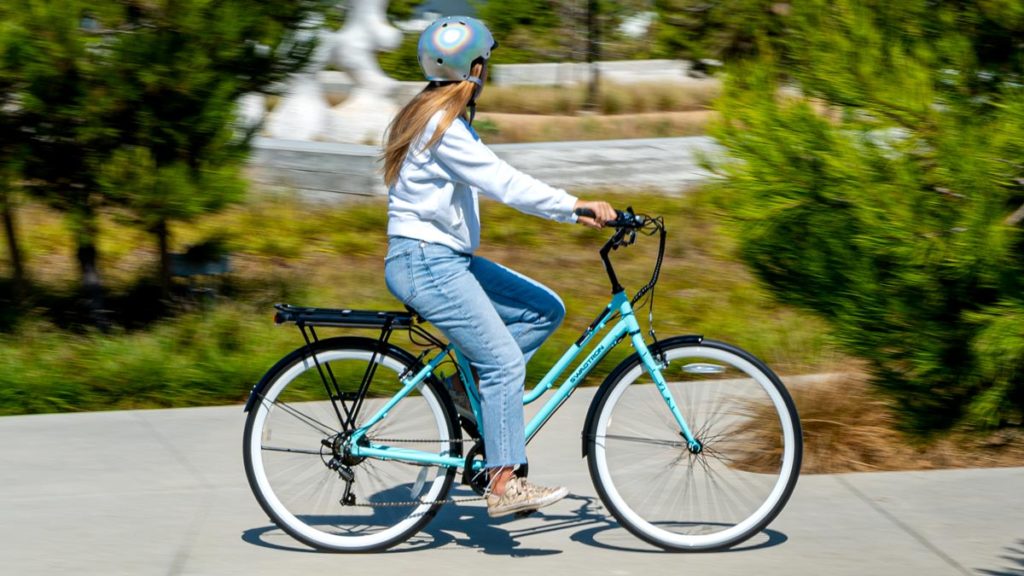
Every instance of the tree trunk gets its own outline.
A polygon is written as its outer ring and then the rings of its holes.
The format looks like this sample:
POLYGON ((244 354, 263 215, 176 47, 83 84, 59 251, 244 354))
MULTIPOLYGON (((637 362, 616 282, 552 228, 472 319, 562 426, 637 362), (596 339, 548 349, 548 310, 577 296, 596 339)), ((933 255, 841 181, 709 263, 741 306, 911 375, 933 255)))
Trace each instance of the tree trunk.
POLYGON ((80 269, 82 290, 86 310, 92 323, 103 330, 110 326, 104 304, 103 290, 97 262, 97 251, 95 243, 98 236, 98 230, 94 215, 90 212, 82 216, 81 227, 78 234, 78 245, 76 254, 80 269))
POLYGON ((170 268, 169 239, 169 232, 166 220, 161 219, 152 230, 157 237, 159 253, 159 268, 158 273, 162 299, 167 300, 170 296, 171 279, 170 268))
POLYGON ((0 208, 11 262, 13 270, 14 296, 19 302, 27 295, 27 280, 20 248, 17 239, 11 195, 10 190, 0 190, 0 208))
POLYGON ((587 23, 588 35, 587 56, 590 72, 587 95, 584 109, 591 111, 598 111, 600 73, 599 69, 600 53, 600 32, 598 0, 588 0, 587 7, 587 23))

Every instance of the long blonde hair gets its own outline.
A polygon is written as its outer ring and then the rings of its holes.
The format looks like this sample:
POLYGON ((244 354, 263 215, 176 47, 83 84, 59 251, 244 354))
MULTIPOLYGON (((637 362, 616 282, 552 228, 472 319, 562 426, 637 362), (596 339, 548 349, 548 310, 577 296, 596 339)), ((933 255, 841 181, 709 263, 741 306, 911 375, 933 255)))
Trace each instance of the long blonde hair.
MULTIPOLYGON (((381 158, 384 163, 384 182, 389 188, 397 181, 399 172, 413 142, 418 139, 435 113, 442 109, 445 113, 425 147, 428 148, 437 143, 456 118, 465 115, 466 109, 474 94, 477 85, 469 81, 456 82, 431 82, 397 113, 387 128, 385 139, 386 143, 381 158)), ((482 75, 484 65, 479 62, 473 65, 471 75, 478 77, 482 75)))

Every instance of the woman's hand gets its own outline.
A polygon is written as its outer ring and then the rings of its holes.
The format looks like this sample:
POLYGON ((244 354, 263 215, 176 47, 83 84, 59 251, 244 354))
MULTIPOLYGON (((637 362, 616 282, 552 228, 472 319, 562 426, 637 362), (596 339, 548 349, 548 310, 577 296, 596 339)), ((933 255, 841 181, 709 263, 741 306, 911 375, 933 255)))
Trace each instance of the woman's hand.
POLYGON ((616 219, 617 215, 615 210, 609 203, 602 201, 591 201, 577 200, 573 210, 583 208, 591 210, 595 215, 595 217, 582 216, 578 216, 578 222, 593 228, 603 228, 604 223, 616 219))

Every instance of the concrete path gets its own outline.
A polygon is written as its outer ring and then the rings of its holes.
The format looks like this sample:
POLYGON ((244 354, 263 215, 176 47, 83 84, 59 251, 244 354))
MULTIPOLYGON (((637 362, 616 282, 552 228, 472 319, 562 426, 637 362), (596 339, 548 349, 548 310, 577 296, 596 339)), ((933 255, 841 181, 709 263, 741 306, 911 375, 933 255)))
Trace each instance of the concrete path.
POLYGON ((542 483, 563 483, 573 491, 569 499, 530 519, 490 521, 480 503, 447 506, 425 531, 391 552, 367 555, 339 555, 310 551, 277 529, 263 515, 245 480, 241 455, 244 415, 240 406, 0 418, 0 575, 124 575, 395 574, 516 574, 659 575, 664 574, 827 575, 1024 575, 1024 468, 810 476, 802 477, 788 506, 769 529, 737 549, 719 554, 670 554, 653 549, 616 525, 597 500, 579 450, 579 434, 591 390, 581 390, 531 444, 531 477, 542 483))
MULTIPOLYGON (((574 190, 599 188, 655 190, 676 194, 713 177, 702 165, 705 159, 721 157, 722 149, 709 137, 693 137, 567 142, 551 142, 492 145, 492 151, 516 168, 551 185, 574 190)), ((307 198, 339 202, 345 195, 368 196, 386 194, 377 159, 380 152, 376 146, 259 138, 255 142, 247 174, 258 187, 282 187, 298 191, 307 198)))

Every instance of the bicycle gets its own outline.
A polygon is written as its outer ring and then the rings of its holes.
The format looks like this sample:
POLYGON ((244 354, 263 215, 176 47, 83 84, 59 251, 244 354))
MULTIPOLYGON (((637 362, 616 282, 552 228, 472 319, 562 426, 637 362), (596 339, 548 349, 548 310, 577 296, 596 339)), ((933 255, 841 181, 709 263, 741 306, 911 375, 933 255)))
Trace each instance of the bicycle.
MULTIPOLYGON (((627 338, 636 351, 612 370, 594 395, 582 434, 582 449, 594 485, 604 505, 621 525, 645 542, 671 551, 708 551, 734 546, 762 530, 784 507, 798 479, 802 453, 801 427, 794 405, 783 383, 763 362, 735 346, 693 335, 657 339, 653 330, 653 299, 664 256, 666 232, 662 218, 634 214, 630 208, 608 224, 615 230, 599 252, 612 288, 611 300, 536 386, 524 393, 524 405, 542 398, 597 335, 604 334, 525 427, 528 443, 609 351, 627 338), (629 299, 616 274, 608 253, 634 244, 638 233, 661 237, 657 259, 649 282, 629 299), (645 340, 633 308, 650 303, 650 344, 645 340), (769 442, 772 450, 751 449, 752 441, 769 442)), ((261 507, 281 529, 303 543, 321 550, 359 552, 384 550, 413 536, 449 501, 448 494, 457 476, 478 495, 486 493, 485 454, 477 423, 482 415, 469 363, 456 347, 429 332, 413 311, 338 310, 278 305, 274 322, 297 324, 306 343, 273 366, 252 390, 245 407, 244 457, 247 479, 261 507), (450 363, 468 394, 473 415, 459 415, 437 369, 450 363), (316 327, 377 330, 377 338, 346 336, 319 339, 316 327), (389 341, 395 331, 408 331, 410 342, 424 347, 417 356, 389 341)))

